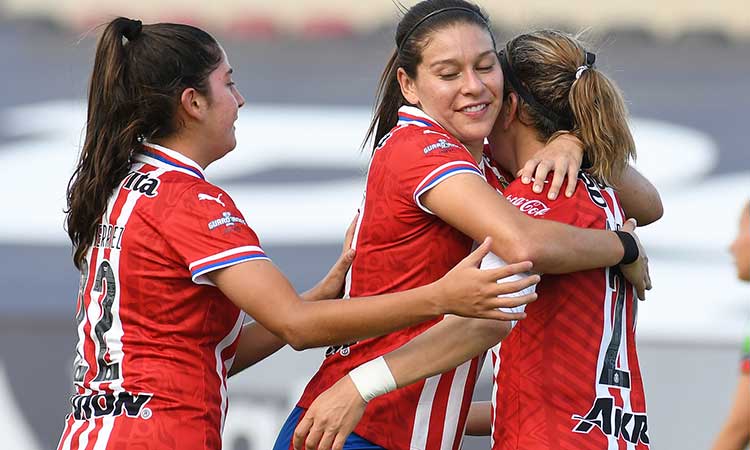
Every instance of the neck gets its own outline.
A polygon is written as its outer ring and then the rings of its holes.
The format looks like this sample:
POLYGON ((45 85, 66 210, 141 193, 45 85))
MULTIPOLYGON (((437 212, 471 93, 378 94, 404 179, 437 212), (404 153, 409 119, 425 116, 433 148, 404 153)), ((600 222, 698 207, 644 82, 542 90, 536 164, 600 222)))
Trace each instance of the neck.
POLYGON ((490 144, 492 148, 492 154, 493 158, 499 165, 513 176, 546 145, 537 139, 536 135, 530 127, 515 122, 508 129, 498 131, 494 130, 490 138, 490 144))

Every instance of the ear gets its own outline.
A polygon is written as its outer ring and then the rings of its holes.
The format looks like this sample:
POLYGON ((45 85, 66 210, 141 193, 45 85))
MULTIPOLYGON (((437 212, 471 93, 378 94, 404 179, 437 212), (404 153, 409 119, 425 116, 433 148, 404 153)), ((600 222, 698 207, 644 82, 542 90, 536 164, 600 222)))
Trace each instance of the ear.
POLYGON ((518 119, 519 109, 519 104, 518 95, 514 92, 510 92, 503 106, 503 115, 502 122, 504 130, 507 130, 513 122, 513 121, 518 119))
POLYGON ((407 74, 403 68, 397 68, 397 79, 400 86, 401 92, 404 97, 410 104, 417 105, 419 104, 419 97, 416 90, 416 85, 414 80, 407 74))
POLYGON ((181 108, 188 117, 198 120, 202 120, 207 104, 206 99, 197 91, 193 88, 187 88, 183 90, 180 99, 180 104, 181 108))

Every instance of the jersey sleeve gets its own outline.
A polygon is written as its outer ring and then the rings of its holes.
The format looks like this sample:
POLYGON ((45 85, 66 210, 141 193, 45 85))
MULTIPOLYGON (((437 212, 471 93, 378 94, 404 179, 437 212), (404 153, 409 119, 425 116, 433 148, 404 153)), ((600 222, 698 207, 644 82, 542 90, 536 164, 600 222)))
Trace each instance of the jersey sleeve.
POLYGON ((190 272, 193 282, 197 284, 214 285, 206 275, 213 271, 248 261, 269 260, 260 245, 258 237, 249 226, 229 195, 219 188, 206 183, 193 185, 185 191, 173 211, 169 214, 166 225, 170 243, 190 272))
POLYGON ((448 135, 430 130, 419 129, 415 131, 410 130, 410 136, 404 139, 404 148, 397 149, 404 157, 399 159, 403 164, 399 174, 403 192, 408 192, 415 205, 429 214, 434 214, 421 203, 421 198, 425 193, 450 177, 464 173, 473 174, 484 178, 480 169, 466 148, 448 135))
POLYGON ((554 221, 584 228, 589 228, 599 217, 588 212, 588 201, 580 196, 586 189, 579 184, 575 194, 569 198, 564 195, 560 195, 554 201, 547 198, 549 183, 545 183, 545 187, 541 193, 536 193, 532 191, 533 184, 525 185, 517 178, 503 191, 507 200, 522 212, 532 217, 554 221))

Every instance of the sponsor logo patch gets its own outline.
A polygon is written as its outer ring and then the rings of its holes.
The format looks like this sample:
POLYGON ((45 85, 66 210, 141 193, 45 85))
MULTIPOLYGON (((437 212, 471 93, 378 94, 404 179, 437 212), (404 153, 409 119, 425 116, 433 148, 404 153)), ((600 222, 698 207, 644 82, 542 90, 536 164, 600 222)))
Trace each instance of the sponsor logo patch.
POLYGON ((222 212, 222 217, 218 219, 212 221, 208 223, 209 230, 214 230, 214 229, 222 226, 229 227, 235 226, 237 224, 247 225, 245 221, 242 218, 234 216, 229 212, 222 212))
POLYGON ((92 418, 97 418, 105 416, 119 416, 124 413, 129 417, 140 417, 144 419, 149 419, 152 415, 152 411, 144 406, 153 398, 153 394, 135 394, 127 392, 120 392, 115 394, 74 395, 71 399, 73 417, 77 420, 88 420, 92 418))
POLYGON ((161 181, 157 178, 152 178, 147 174, 136 171, 131 171, 126 178, 124 189, 140 193, 152 198, 158 195, 158 187, 161 181))
POLYGON ((605 435, 615 437, 636 445, 642 443, 649 446, 650 440, 648 435, 647 414, 626 412, 622 408, 615 406, 613 397, 601 397, 596 400, 586 416, 573 415, 572 419, 579 422, 573 427, 572 432, 587 434, 595 427, 600 429, 605 435))
POLYGON ((453 148, 460 148, 458 145, 451 143, 444 139, 439 139, 436 143, 429 145, 423 148, 424 154, 428 154, 434 150, 439 149, 447 150, 453 148))
POLYGON ((526 198, 510 194, 506 197, 509 202, 523 212, 532 217, 544 216, 550 209, 545 203, 539 200, 526 198))

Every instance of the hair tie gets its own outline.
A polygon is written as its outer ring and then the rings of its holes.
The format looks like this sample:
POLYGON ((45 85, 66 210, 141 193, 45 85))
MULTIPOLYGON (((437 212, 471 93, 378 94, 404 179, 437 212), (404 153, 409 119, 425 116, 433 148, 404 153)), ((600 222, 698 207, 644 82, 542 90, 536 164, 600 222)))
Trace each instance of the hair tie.
POLYGON ((474 15, 480 18, 490 32, 493 42, 494 47, 494 36, 491 31, 488 23, 484 16, 472 9, 467 7, 447 7, 432 12, 426 15, 412 26, 405 34, 399 45, 397 42, 397 47, 400 54, 404 45, 417 28, 426 21, 435 16, 442 13, 452 11, 463 11, 474 15))
POLYGON ((141 34, 142 28, 142 22, 139 20, 126 19, 126 21, 122 30, 122 34, 128 41, 132 41, 137 38, 141 34))
POLYGON ((586 51, 585 54, 585 60, 584 65, 578 67, 575 74, 575 79, 578 80, 587 69, 591 69, 594 65, 596 60, 596 54, 586 51))

